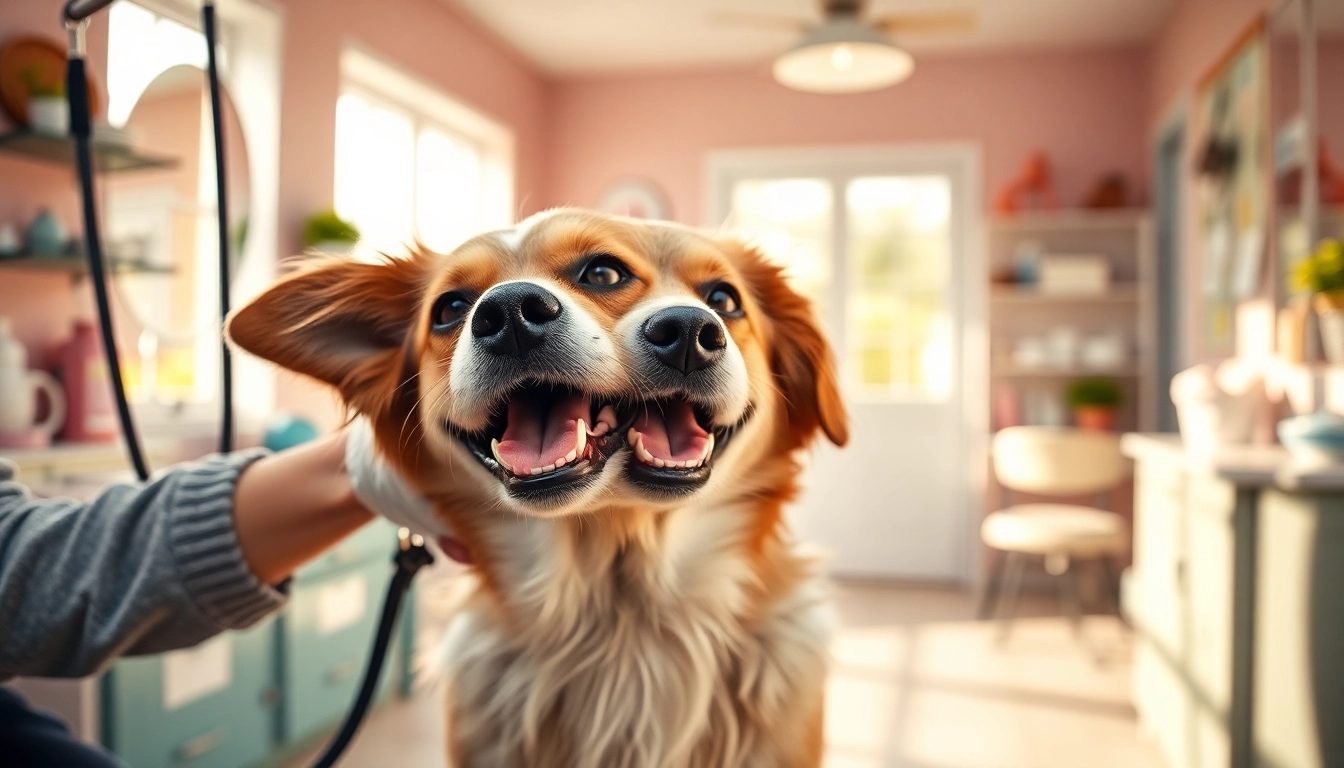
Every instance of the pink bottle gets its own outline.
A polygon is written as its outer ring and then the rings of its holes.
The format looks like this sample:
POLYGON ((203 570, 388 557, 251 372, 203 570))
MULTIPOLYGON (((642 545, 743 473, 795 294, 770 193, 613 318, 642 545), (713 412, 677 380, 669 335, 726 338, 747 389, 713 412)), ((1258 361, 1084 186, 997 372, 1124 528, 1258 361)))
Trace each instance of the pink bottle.
POLYGON ((108 372, 100 339, 94 326, 88 320, 76 320, 73 337, 61 350, 58 359, 67 407, 67 416, 61 438, 73 442, 96 442, 114 439, 118 433, 118 425, 108 372))

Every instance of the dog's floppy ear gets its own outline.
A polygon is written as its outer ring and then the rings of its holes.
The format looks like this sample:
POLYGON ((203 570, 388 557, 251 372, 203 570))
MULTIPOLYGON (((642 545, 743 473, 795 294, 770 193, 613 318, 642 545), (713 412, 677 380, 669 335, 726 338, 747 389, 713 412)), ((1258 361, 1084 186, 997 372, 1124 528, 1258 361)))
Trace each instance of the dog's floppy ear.
POLYGON ((281 366, 335 386, 348 404, 363 413, 374 414, 387 407, 404 376, 407 363, 407 340, 420 314, 426 270, 418 257, 368 263, 349 260, 326 260, 285 277, 230 317, 226 330, 232 344, 281 366))
POLYGON ((738 244, 742 254, 740 267, 758 304, 774 326, 771 341, 771 366, 778 385, 788 404, 792 427, 805 440, 819 427, 834 444, 841 447, 848 442, 848 422, 845 407, 840 394, 832 351, 815 318, 811 303, 789 286, 780 268, 754 249, 738 244))

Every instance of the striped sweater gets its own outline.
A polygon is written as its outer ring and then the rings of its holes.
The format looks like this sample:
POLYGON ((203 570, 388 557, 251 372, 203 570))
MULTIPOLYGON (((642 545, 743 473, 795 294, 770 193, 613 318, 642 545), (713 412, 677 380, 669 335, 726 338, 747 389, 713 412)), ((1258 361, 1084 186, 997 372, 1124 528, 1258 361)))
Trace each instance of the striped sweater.
POLYGON ((283 589, 259 583, 242 559, 233 525, 231 497, 240 471, 264 453, 251 450, 172 468, 144 484, 113 485, 89 503, 57 499, 36 499, 14 479, 12 465, 0 459, 0 681, 16 676, 81 677, 99 672, 120 656, 156 653, 191 646, 225 630, 245 628, 280 608, 286 599, 283 589))

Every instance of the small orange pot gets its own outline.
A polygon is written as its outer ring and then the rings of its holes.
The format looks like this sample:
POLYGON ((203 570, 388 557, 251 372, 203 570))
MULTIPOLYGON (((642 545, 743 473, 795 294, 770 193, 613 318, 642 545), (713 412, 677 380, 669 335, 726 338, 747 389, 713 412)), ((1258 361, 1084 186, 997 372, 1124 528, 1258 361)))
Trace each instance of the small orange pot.
POLYGON ((1076 425, 1081 429, 1095 431, 1109 432, 1114 430, 1116 412, 1114 408, 1094 406, 1076 408, 1074 412, 1076 425))

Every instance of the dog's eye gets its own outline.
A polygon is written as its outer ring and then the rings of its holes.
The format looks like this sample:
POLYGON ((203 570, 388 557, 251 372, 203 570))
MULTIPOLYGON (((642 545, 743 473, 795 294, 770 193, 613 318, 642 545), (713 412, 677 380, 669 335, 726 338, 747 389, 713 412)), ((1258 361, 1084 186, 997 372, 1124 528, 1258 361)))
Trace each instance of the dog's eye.
POLYGON ((460 291, 451 291, 441 295, 436 301, 432 310, 432 330, 436 332, 442 332, 450 330, 464 319, 471 306, 471 302, 468 296, 460 291))
POLYGON ((628 271, 622 263, 613 257, 607 256, 598 256, 587 263, 579 277, 579 283, 593 286, 608 287, 617 285, 625 281, 628 277, 628 271))
POLYGON ((727 283, 719 283, 709 290, 705 301, 709 307, 721 315, 730 317, 739 316, 742 312, 740 298, 735 288, 727 283))

